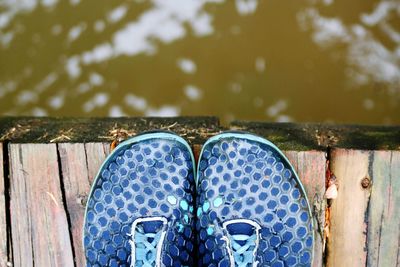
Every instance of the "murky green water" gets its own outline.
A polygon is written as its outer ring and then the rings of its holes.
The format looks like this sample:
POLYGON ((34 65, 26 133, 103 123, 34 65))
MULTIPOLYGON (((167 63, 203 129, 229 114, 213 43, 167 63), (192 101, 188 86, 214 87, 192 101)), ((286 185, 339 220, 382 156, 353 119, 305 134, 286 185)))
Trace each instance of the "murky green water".
POLYGON ((0 115, 99 116, 145 115, 163 116, 186 115, 218 115, 225 122, 235 119, 271 121, 309 121, 384 124, 400 124, 400 2, 372 0, 342 1, 328 0, 301 1, 297 0, 156 0, 149 1, 49 0, 0 0, 0 115))

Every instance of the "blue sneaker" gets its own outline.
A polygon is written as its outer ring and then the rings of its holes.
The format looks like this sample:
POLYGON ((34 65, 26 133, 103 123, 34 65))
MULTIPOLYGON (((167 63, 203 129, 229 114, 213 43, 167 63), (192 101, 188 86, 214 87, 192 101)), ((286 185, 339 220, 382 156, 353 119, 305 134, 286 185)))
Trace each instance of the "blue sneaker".
POLYGON ((196 228, 198 233, 199 251, 199 266, 239 267, 262 266, 311 266, 313 250, 313 226, 310 208, 303 186, 289 162, 279 149, 270 142, 254 135, 241 133, 223 133, 212 138, 206 142, 201 153, 196 180, 197 186, 197 217, 196 228))
POLYGON ((191 265, 193 261, 192 257, 194 240, 193 196, 194 192, 194 159, 189 145, 181 138, 173 134, 161 132, 144 134, 128 140, 120 144, 108 157, 103 164, 92 186, 86 209, 83 236, 83 240, 87 266, 186 266, 191 265))

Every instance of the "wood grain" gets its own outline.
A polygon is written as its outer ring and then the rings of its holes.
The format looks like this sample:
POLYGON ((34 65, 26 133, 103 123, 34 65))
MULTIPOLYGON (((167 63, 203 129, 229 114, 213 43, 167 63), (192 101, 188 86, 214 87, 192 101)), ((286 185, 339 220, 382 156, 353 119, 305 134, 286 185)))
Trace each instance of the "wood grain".
POLYGON ((316 267, 323 266, 323 248, 324 246, 322 236, 322 230, 324 225, 325 211, 325 204, 326 202, 324 198, 325 188, 325 171, 326 160, 325 153, 320 151, 308 151, 304 152, 292 151, 284 151, 285 154, 295 169, 305 188, 313 214, 314 220, 314 235, 315 239, 314 248, 314 255, 313 266, 316 267))
POLYGON ((5 195, 5 184, 3 164, 3 145, 4 144, 0 143, 0 266, 6 266, 7 264, 8 259, 7 242, 8 242, 7 233, 6 206, 5 195))
POLYGON ((85 208, 85 199, 89 192, 90 187, 85 148, 85 144, 64 144, 58 144, 58 149, 61 161, 62 177, 65 193, 65 197, 68 214, 71 224, 72 242, 74 247, 75 261, 77 266, 85 266, 85 260, 82 243, 82 231, 85 208))
POLYGON ((60 181, 57 157, 56 144, 10 144, 10 180, 11 194, 10 198, 11 212, 11 224, 14 266, 74 266, 73 256, 72 252, 67 219, 62 199, 62 193, 60 189, 60 181))
POLYGON ((331 212, 331 221, 330 236, 328 239, 328 251, 327 266, 366 266, 366 233, 367 229, 366 218, 370 193, 370 189, 364 189, 361 185, 361 181, 365 178, 370 179, 369 167, 371 152, 365 151, 338 149, 333 149, 331 155, 331 171, 336 175, 338 186, 338 197, 332 201, 331 212))
POLYGON ((368 245, 367 256, 368 266, 400 266, 400 174, 400 151, 378 151, 373 153, 372 172, 372 186, 368 218, 368 245))
POLYGON ((66 143, 62 144, 58 144, 58 148, 61 161, 62 174, 62 178, 64 186, 67 209, 71 224, 72 241, 73 241, 75 255, 75 259, 77 266, 85 266, 85 261, 84 250, 82 244, 82 229, 84 221, 84 215, 87 198, 89 194, 91 185, 101 165, 109 152, 109 144, 97 143, 93 143, 81 144, 83 143, 73 144, 66 143))
POLYGON ((106 143, 85 143, 85 148, 87 159, 88 176, 89 178, 90 184, 92 184, 94 178, 97 174, 99 170, 100 167, 107 156, 110 152, 110 144, 106 143))

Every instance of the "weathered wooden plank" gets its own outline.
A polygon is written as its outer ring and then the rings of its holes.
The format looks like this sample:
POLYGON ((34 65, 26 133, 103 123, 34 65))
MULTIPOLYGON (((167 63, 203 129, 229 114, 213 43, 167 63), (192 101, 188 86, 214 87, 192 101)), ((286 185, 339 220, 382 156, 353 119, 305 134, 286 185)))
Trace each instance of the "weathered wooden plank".
POLYGON ((110 144, 106 143, 86 143, 85 146, 87 160, 88 175, 89 179, 91 185, 93 181, 98 172, 100 167, 107 156, 110 152, 110 144))
POLYGON ((368 245, 367 249, 368 257, 368 266, 400 266, 400 184, 400 151, 378 151, 373 153, 372 174, 372 186, 368 218, 368 245))
POLYGON ((3 163, 3 145, 4 144, 0 143, 0 266, 7 266, 8 257, 7 244, 8 241, 7 234, 6 205, 5 196, 6 192, 5 189, 5 185, 3 163))
POLYGON ((58 165, 57 160, 57 152, 55 144, 12 144, 9 146, 10 156, 10 181, 11 193, 10 198, 11 212, 11 225, 13 249, 13 256, 14 266, 74 266, 73 256, 72 252, 67 219, 63 204, 58 165))
POLYGON ((58 149, 61 161, 62 177, 65 193, 65 197, 69 218, 71 223, 70 228, 72 235, 72 242, 74 247, 74 251, 76 266, 85 266, 85 260, 82 243, 82 231, 85 207, 85 201, 90 189, 90 185, 88 171, 85 148, 85 144, 58 144, 58 149))
POLYGON ((330 217, 331 226, 328 241, 328 251, 327 266, 366 266, 366 234, 367 228, 366 221, 366 215, 370 193, 369 187, 363 188, 361 184, 364 178, 370 179, 369 168, 370 158, 373 152, 353 150, 335 149, 331 151, 331 171, 336 175, 338 186, 338 197, 332 201, 330 217))
POLYGON ((68 213, 71 223, 72 242, 74 247, 76 266, 85 266, 85 258, 82 245, 82 231, 84 215, 87 197, 89 193, 92 182, 105 158, 109 152, 109 144, 98 143, 74 144, 63 143, 58 145, 61 162, 62 172, 62 176, 68 213))
POLYGON ((295 169, 305 188, 312 210, 314 218, 314 235, 315 239, 314 248, 314 257, 313 266, 316 267, 323 266, 323 249, 324 245, 322 235, 322 230, 324 225, 325 213, 325 204, 326 202, 324 198, 325 188, 325 171, 326 160, 325 153, 320 151, 308 151, 304 152, 290 151, 284 151, 285 154, 295 169))

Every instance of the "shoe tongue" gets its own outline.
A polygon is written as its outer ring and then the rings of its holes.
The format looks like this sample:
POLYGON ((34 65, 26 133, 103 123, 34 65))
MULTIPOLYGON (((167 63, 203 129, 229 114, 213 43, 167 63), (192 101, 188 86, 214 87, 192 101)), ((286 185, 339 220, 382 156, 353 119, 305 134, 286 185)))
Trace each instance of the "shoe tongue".
POLYGON ((156 233, 163 229, 163 222, 159 220, 160 221, 151 221, 143 222, 141 223, 144 233, 156 233))
POLYGON ((242 222, 238 222, 236 223, 231 223, 226 226, 227 230, 230 235, 235 235, 242 234, 250 236, 254 234, 255 231, 254 226, 248 223, 242 222))
MULTIPOLYGON (((255 234, 255 230, 254 226, 248 223, 242 222, 238 222, 236 223, 232 223, 227 225, 226 228, 229 234, 232 235, 246 235, 250 237, 251 236, 255 234)), ((236 240, 237 243, 241 245, 244 245, 246 242, 246 240, 240 241, 241 240, 236 240)))

